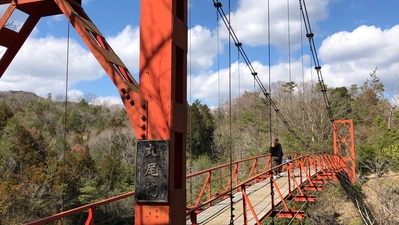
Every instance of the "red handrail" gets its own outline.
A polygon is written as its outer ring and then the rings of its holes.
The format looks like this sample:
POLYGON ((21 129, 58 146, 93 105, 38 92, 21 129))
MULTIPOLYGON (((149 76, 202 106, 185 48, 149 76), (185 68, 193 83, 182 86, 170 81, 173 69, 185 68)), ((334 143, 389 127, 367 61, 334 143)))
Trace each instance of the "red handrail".
POLYGON ((93 216, 89 216, 95 214, 94 213, 94 209, 95 210, 97 206, 108 204, 112 202, 134 196, 134 192, 130 192, 114 197, 113 197, 93 203, 82 206, 62 212, 39 220, 27 223, 26 225, 39 225, 58 220, 74 214, 82 212, 88 210, 89 214, 88 220, 87 218, 86 222, 86 225, 91 224, 93 224, 94 220, 93 216))
MULTIPOLYGON (((214 204, 223 200, 229 196, 231 192, 243 191, 243 201, 244 207, 248 206, 250 211, 254 213, 251 204, 246 196, 246 188, 259 181, 269 178, 272 186, 280 195, 278 188, 271 177, 271 172, 273 169, 270 164, 270 155, 263 155, 237 161, 232 163, 234 167, 234 171, 228 171, 228 179, 219 178, 220 183, 212 182, 212 173, 215 173, 215 177, 222 172, 218 170, 229 169, 231 164, 220 165, 212 168, 188 175, 187 183, 194 178, 203 179, 199 186, 202 190, 194 192, 199 195, 195 198, 194 204, 188 203, 186 211, 187 218, 190 217, 193 224, 196 224, 196 216, 202 211, 214 204), (252 160, 252 166, 245 167, 245 163, 251 163, 252 160), (266 164, 264 166, 259 163, 261 161, 266 164), (246 174, 239 174, 246 170, 246 174), (262 171, 257 170, 263 167, 262 171)), ((324 170, 336 172, 344 169, 341 164, 342 159, 336 155, 326 154, 316 154, 296 157, 296 153, 292 161, 279 165, 285 168, 288 174, 292 174, 292 169, 299 169, 301 174, 298 182, 294 177, 295 188, 302 196, 303 194, 299 186, 306 182, 313 186, 312 178, 321 179, 319 173, 324 175, 328 174, 324 170), (305 177, 301 176, 304 171, 305 177)), ((71 215, 79 213, 88 210, 88 217, 85 225, 94 224, 94 220, 95 210, 97 206, 103 205, 126 198, 134 196, 134 192, 129 192, 124 194, 104 200, 86 205, 63 212, 32 222, 26 224, 29 225, 37 225, 59 220, 71 215)), ((188 194, 187 199, 193 199, 192 194, 188 194)), ((188 193, 194 193, 193 190, 187 190, 188 193)), ((256 218, 257 222, 264 218, 256 218)), ((283 198, 282 203, 287 208, 283 198)))

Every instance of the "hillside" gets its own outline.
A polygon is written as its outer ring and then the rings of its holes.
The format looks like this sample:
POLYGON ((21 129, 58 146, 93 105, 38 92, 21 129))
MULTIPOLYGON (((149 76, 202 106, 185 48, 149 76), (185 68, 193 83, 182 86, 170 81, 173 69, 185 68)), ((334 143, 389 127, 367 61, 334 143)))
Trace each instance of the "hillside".
POLYGON ((357 183, 354 186, 354 192, 346 192, 344 188, 338 183, 332 183, 322 192, 318 193, 317 203, 311 205, 308 209, 308 218, 306 218, 307 224, 338 224, 347 225, 378 224, 387 225, 399 223, 399 209, 397 206, 399 199, 399 185, 398 181, 399 177, 399 173, 388 172, 379 178, 372 176, 369 178, 359 178, 357 183))
MULTIPOLYGON (((69 102, 66 108, 64 102, 54 101, 50 98, 44 99, 31 93, 21 92, 0 92, 0 224, 19 224, 48 216, 58 212, 133 190, 134 180, 135 144, 136 140, 124 110, 119 107, 99 105, 90 105, 84 98, 77 102, 69 102)), ((131 200, 127 200, 99 211, 98 219, 108 218, 112 215, 116 216, 110 223, 133 221, 133 213, 131 209, 131 200)), ((70 219, 69 224, 77 224, 79 217, 70 219)))
MULTIPOLYGON (((134 190, 135 158, 136 139, 123 107, 91 104, 96 96, 88 96, 66 105, 62 96, 43 98, 32 93, 10 91, 0 93, 0 224, 19 224, 40 218, 78 206, 134 190)), ((220 105, 212 109, 198 100, 188 104, 187 147, 187 174, 229 162, 231 156, 236 160, 266 153, 272 138, 279 137, 285 152, 295 152, 312 153, 333 151, 332 127, 321 91, 309 83, 297 84, 278 82, 272 84, 274 104, 284 116, 286 124, 274 112, 271 103, 259 92, 245 92, 238 98, 227 101, 221 101, 220 105), (286 123, 292 128, 287 130, 286 123)), ((355 126, 356 167, 359 178, 357 183, 349 186, 334 184, 319 196, 320 201, 314 206, 309 206, 304 224, 356 224, 362 214, 363 222, 369 218, 377 224, 388 224, 397 218, 394 206, 397 200, 398 189, 396 180, 389 182, 390 173, 399 172, 399 111, 395 110, 384 97, 384 88, 374 70, 361 88, 354 85, 350 88, 342 87, 328 90, 332 113, 336 119, 353 119, 355 126), (355 211, 348 213, 351 205, 357 207, 363 213, 356 216, 355 211), (373 183, 372 174, 378 182, 373 183)), ((98 220, 111 219, 103 224, 132 224, 134 214, 131 207, 134 202, 130 199, 98 210, 98 220)), ((71 224, 79 224, 80 216, 69 218, 71 224)))

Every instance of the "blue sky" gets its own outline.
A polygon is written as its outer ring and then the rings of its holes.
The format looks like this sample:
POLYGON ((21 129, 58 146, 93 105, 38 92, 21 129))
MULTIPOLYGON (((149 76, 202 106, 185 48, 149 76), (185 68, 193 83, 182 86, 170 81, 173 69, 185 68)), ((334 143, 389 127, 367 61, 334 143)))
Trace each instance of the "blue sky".
MULTIPOLYGON (((378 67, 377 74, 392 97, 399 93, 399 13, 399 1, 395 0, 378 1, 372 0, 305 0, 306 3, 325 82, 330 87, 350 86, 352 84, 362 85, 374 68, 378 67)), ((0 80, 0 91, 15 90, 30 91, 44 97, 51 92, 54 98, 65 95, 66 51, 68 25, 63 15, 42 19, 0 80)), ((188 102, 197 99, 211 106, 217 105, 219 95, 226 100, 228 94, 228 60, 227 31, 221 20, 217 24, 216 13, 212 0, 189 0, 189 45, 188 102), (216 44, 218 34, 220 43, 216 44)), ((270 77, 272 82, 291 80, 299 84, 304 76, 305 81, 316 80, 315 72, 310 73, 309 48, 304 29, 301 33, 298 0, 289 0, 289 11, 287 1, 270 0, 270 34, 271 38, 270 77), (302 75, 302 56, 305 70, 302 75)), ((99 0, 83 0, 83 7, 87 13, 138 81, 138 72, 140 0, 118 0, 117 4, 99 0)), ((268 86, 269 76, 267 0, 232 0, 230 14, 232 26, 248 57, 258 74, 264 86, 268 86)), ((86 95, 95 96, 94 102, 120 103, 116 88, 80 39, 71 26, 68 95, 71 100, 78 100, 86 95)), ((247 90, 254 91, 253 79, 243 60, 238 58, 236 48, 232 47, 231 55, 232 87, 234 96, 247 90)), ((13 24, 22 24, 24 17, 22 13, 16 13, 12 18, 13 24)), ((228 1, 221 1, 224 11, 228 13, 228 1)), ((0 10, 1 16, 8 5, 1 5, 0 10)))

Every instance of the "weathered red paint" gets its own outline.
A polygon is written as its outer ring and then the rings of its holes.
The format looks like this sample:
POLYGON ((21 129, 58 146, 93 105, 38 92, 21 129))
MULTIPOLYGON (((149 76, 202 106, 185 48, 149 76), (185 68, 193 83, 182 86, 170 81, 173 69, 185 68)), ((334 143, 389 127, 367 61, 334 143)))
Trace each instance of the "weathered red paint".
POLYGON ((141 5, 140 38, 140 93, 143 98, 148 100, 148 126, 146 130, 146 139, 153 140, 170 140, 169 193, 169 203, 159 204, 136 203, 136 224, 185 224, 186 168, 186 143, 187 121, 186 91, 187 77, 187 0, 164 0, 160 1, 142 0, 141 5))
POLYGON ((352 183, 357 181, 356 180, 355 158, 355 154, 354 125, 353 120, 335 120, 333 123, 333 128, 334 150, 334 154, 342 157, 344 163, 343 167, 348 169, 347 173, 352 183))

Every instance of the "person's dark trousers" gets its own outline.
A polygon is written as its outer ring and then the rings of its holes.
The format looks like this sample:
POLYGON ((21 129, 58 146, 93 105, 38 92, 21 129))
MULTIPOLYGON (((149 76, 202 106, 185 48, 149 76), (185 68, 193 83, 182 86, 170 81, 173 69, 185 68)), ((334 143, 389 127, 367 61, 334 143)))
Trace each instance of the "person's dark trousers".
MULTIPOLYGON (((282 164, 282 157, 274 156, 272 156, 272 167, 275 167, 277 166, 282 164)), ((274 169, 274 171, 273 171, 275 176, 279 175, 279 174, 281 171, 281 166, 274 169)))

